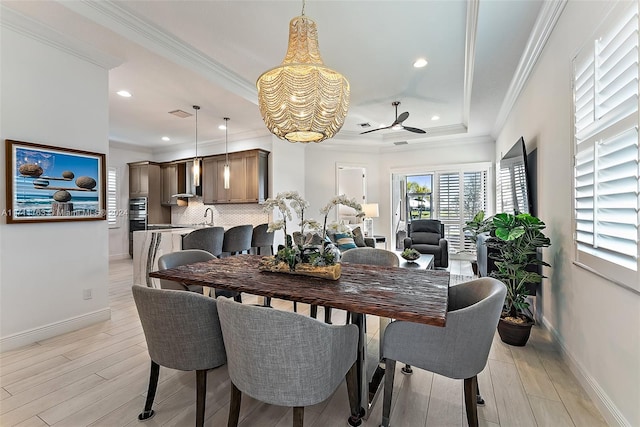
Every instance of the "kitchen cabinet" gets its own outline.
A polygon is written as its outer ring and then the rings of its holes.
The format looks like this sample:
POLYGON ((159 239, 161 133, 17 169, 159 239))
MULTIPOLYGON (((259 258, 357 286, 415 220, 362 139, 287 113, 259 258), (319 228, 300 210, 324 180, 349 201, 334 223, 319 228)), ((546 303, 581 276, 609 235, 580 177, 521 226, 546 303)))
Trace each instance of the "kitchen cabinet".
POLYGON ((203 159, 203 200, 204 204, 225 203, 256 203, 264 201, 267 197, 268 179, 268 152, 261 150, 251 150, 229 154, 230 178, 230 189, 224 189, 224 167, 226 159, 224 155, 213 156, 203 159))
POLYGON ((178 199, 172 196, 176 194, 186 192, 186 164, 183 162, 179 163, 167 163, 161 165, 161 204, 164 206, 178 206, 178 199))
POLYGON ((143 197, 147 198, 147 221, 149 224, 160 223, 170 223, 171 219, 171 213, 170 209, 161 205, 162 195, 162 189, 161 168, 159 164, 146 161, 144 162, 129 163, 129 195, 130 199, 143 197))

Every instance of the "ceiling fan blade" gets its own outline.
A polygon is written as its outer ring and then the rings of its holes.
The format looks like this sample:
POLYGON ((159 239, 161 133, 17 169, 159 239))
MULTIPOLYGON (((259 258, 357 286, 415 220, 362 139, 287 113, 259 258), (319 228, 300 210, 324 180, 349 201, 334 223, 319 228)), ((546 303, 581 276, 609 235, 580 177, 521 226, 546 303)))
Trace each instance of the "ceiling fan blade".
POLYGON ((409 113, 407 112, 402 112, 397 118, 394 123, 396 124, 400 124, 406 120, 409 117, 409 113))
POLYGON ((377 131, 391 128, 391 126, 386 126, 388 127, 383 127, 370 130, 363 132, 360 133, 361 135, 377 131))
POLYGON ((423 130, 418 128, 403 126, 404 130, 410 131, 416 133, 424 134, 427 132, 423 130))

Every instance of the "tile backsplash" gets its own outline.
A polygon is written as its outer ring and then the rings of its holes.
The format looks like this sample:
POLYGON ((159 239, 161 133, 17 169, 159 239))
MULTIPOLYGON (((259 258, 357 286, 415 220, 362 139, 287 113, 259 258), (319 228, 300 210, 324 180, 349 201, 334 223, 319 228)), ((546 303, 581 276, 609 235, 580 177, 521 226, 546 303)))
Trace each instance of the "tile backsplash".
POLYGON ((171 209, 171 223, 180 225, 193 224, 198 224, 210 221, 210 213, 205 219, 205 210, 210 207, 213 212, 213 221, 215 226, 230 226, 250 224, 254 226, 269 222, 269 214, 263 211, 262 205, 256 204, 226 204, 204 205, 201 197, 194 197, 189 199, 188 206, 183 207, 173 206, 171 209))

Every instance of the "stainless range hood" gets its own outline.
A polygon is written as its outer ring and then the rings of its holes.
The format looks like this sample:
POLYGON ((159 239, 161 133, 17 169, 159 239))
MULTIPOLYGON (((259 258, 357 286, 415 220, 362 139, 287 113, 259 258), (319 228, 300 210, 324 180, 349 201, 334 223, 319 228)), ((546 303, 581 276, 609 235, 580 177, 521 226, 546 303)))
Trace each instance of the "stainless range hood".
POLYGON ((179 173, 178 182, 178 188, 179 192, 172 195, 172 197, 183 198, 189 198, 202 195, 201 186, 193 186, 193 177, 192 173, 193 167, 193 161, 191 160, 180 164, 178 168, 178 175, 179 173))

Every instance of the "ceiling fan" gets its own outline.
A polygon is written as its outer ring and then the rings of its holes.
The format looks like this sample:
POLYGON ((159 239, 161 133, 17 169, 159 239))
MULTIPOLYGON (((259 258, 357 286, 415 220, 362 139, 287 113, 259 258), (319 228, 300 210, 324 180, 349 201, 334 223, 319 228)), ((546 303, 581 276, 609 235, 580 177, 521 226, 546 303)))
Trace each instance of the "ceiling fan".
POLYGON ((396 130, 403 129, 411 132, 423 134, 426 133, 424 130, 418 128, 410 127, 402 125, 402 124, 409 116, 409 112, 403 112, 398 117, 398 107, 401 103, 399 101, 395 101, 391 103, 395 108, 395 119, 393 123, 388 126, 366 131, 360 134, 364 134, 381 130, 388 129, 392 129, 396 130))

